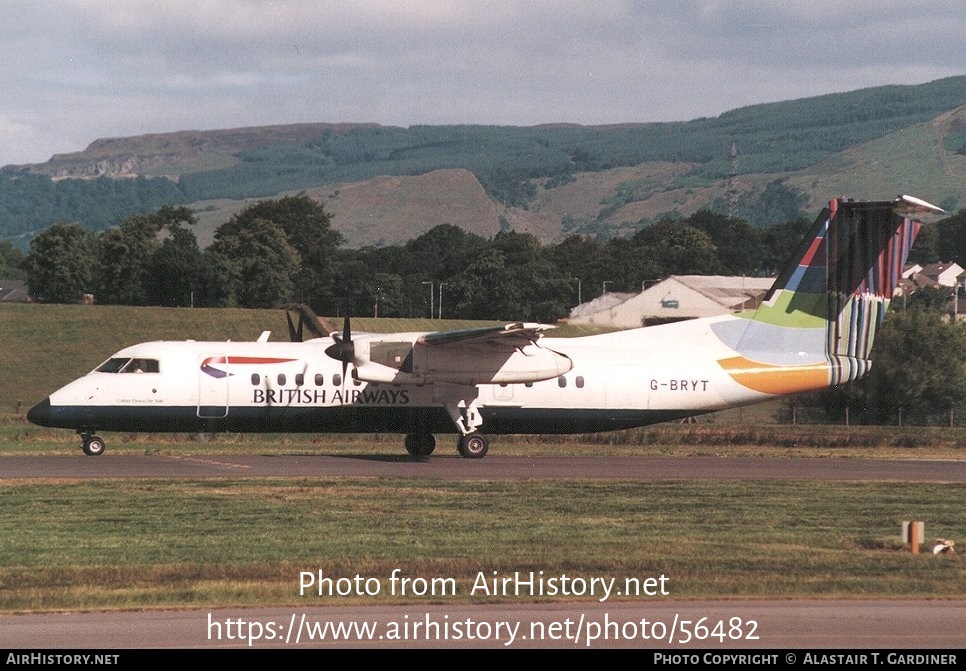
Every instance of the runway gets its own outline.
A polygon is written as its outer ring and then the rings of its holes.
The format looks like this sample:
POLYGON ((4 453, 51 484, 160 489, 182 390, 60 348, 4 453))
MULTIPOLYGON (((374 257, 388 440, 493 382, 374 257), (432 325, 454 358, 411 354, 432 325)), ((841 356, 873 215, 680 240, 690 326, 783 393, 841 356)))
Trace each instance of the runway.
POLYGON ((594 457, 552 456, 532 457, 491 455, 479 460, 465 459, 455 456, 432 456, 421 460, 398 455, 294 455, 272 456, 243 454, 210 456, 183 456, 174 453, 157 455, 53 456, 0 456, 0 480, 12 478, 200 478, 223 477, 321 477, 325 476, 437 478, 459 480, 482 479, 619 479, 640 481, 670 479, 766 479, 843 481, 966 482, 966 460, 891 460, 838 458, 676 457, 642 457, 632 456, 594 457))
MULTIPOLYGON (((962 650, 966 628, 966 601, 959 586, 952 586, 951 600, 676 600, 658 597, 629 600, 522 603, 513 600, 487 605, 375 605, 320 608, 306 598, 304 605, 270 608, 10 615, 0 616, 4 648, 22 650, 107 650, 124 657, 126 650, 146 649, 303 648, 541 648, 574 649, 625 648, 652 649, 676 654, 698 651, 700 656, 733 649, 781 651, 780 662, 791 651, 817 650, 881 651, 883 664, 888 650, 962 650)), ((96 458, 81 456, 0 456, 0 480, 27 479, 310 477, 379 477, 447 479, 601 479, 655 481, 674 479, 761 479, 946 483, 966 483, 966 460, 889 460, 838 458, 674 457, 528 457, 491 455, 479 461, 439 455, 420 460, 404 456, 264 455, 244 454, 211 456, 111 454, 96 458)))
POLYGON ((367 648, 394 649, 430 648, 553 649, 585 650, 611 648, 659 649, 669 654, 740 649, 783 651, 773 663, 784 661, 789 650, 856 650, 881 652, 879 663, 886 663, 886 651, 913 650, 958 651, 962 655, 966 600, 936 601, 873 600, 825 601, 764 600, 638 601, 600 604, 595 602, 504 605, 306 607, 24 615, 0 616, 4 649, 57 649, 121 651, 119 662, 124 660, 124 650, 177 648, 234 649, 367 648))

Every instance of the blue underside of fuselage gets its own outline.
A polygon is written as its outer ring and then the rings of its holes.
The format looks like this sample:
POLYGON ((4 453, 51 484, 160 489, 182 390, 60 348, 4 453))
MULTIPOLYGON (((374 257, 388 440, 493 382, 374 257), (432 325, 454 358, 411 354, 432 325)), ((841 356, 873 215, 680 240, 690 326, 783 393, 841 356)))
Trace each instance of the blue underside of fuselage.
MULTIPOLYGON (((376 407, 354 406, 287 408, 201 408, 193 407, 136 408, 117 406, 51 406, 46 399, 28 412, 28 419, 35 424, 55 428, 63 428, 92 433, 98 431, 150 432, 331 433, 457 433, 455 425, 443 407, 376 407)), ((694 410, 639 410, 484 407, 479 410, 484 420, 478 431, 490 434, 570 434, 618 430, 675 420, 696 414, 694 410)))

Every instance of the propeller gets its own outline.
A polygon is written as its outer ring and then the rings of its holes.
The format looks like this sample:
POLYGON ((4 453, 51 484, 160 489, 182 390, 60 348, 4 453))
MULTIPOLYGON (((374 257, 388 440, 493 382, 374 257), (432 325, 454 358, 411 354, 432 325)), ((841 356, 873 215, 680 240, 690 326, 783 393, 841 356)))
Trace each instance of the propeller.
POLYGON ((334 343, 325 349, 325 354, 334 359, 342 361, 343 365, 343 379, 345 379, 348 364, 354 361, 355 357, 355 348, 351 338, 350 318, 346 316, 344 322, 342 334, 334 333, 332 335, 334 343))

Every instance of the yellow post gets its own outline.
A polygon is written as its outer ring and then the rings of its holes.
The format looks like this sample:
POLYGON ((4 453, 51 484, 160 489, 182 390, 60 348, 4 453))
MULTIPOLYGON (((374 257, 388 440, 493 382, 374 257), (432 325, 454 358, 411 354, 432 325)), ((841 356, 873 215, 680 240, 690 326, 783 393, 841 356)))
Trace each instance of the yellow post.
POLYGON ((924 522, 915 520, 908 523, 908 536, 907 540, 910 545, 911 554, 919 554, 920 539, 924 534, 924 522))

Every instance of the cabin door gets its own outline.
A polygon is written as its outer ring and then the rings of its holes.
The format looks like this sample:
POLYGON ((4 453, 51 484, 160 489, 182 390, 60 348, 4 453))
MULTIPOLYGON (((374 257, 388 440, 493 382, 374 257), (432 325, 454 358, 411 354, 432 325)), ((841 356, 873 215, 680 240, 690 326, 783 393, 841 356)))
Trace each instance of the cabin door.
POLYGON ((230 372, 230 363, 227 355, 211 354, 199 356, 199 382, 197 416, 203 418, 223 418, 227 416, 228 412, 229 386, 231 377, 230 372))

